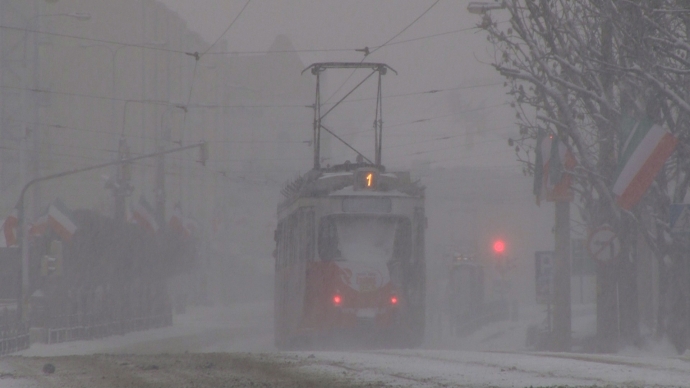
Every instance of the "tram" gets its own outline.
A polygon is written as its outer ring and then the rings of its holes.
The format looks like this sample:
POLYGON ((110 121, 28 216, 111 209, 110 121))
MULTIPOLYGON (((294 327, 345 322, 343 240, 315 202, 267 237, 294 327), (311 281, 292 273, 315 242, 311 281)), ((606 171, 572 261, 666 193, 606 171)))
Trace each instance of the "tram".
POLYGON ((312 170, 289 183, 281 190, 284 197, 278 206, 275 257, 274 319, 276 345, 282 349, 356 344, 411 347, 420 345, 423 338, 425 314, 425 285, 424 236, 427 222, 424 211, 424 187, 410 179, 409 172, 388 172, 380 162, 380 120, 376 129, 376 150, 375 163, 358 153, 358 162, 325 167, 319 165, 319 131, 323 128, 320 122, 318 79, 321 72, 329 68, 369 68, 380 74, 388 68, 383 64, 357 63, 328 63, 311 65, 312 73, 317 74, 317 100, 315 126, 315 164, 312 170))

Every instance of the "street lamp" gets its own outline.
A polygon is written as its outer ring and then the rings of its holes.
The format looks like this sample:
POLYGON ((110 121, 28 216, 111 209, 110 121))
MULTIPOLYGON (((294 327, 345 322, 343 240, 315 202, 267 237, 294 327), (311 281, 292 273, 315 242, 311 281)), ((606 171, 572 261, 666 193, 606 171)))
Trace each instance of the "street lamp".
MULTIPOLYGON (((31 104, 29 100, 29 91, 39 89, 38 76, 40 68, 38 43, 34 35, 40 32, 39 23, 40 18, 51 17, 70 17, 80 21, 90 20, 91 16, 89 13, 81 12, 72 12, 68 13, 42 14, 35 15, 28 19, 24 30, 23 71, 21 72, 22 94, 21 98, 22 104, 22 117, 24 124, 24 132, 21 137, 20 142, 19 156, 20 182, 23 186, 28 180, 27 164, 27 149, 28 133, 27 126, 30 121, 30 106, 34 107, 35 122, 39 122, 38 116, 39 114, 38 107, 35 103, 31 104), (29 85, 29 65, 28 61, 29 43, 29 32, 33 32, 34 36, 32 48, 32 71, 31 69, 33 85, 29 85)), ((28 286, 29 278, 29 267, 28 258, 22 257, 22 292, 28 286)), ((39 138, 38 131, 33 131, 33 138, 35 142, 33 159, 36 172, 39 167, 38 158, 38 148, 37 143, 39 138)), ((26 311, 24 304, 26 302, 21 297, 18 301, 18 311, 20 315, 25 315, 26 311)), ((28 242, 25 237, 21 242, 20 248, 24 252, 28 252, 28 242)), ((26 236, 26 222, 19 225, 21 234, 26 236)), ((39 195, 34 191, 34 200, 39 195)), ((22 320, 26 317, 22 316, 22 320)))
POLYGON ((467 9, 470 13, 477 14, 486 14, 487 12, 492 10, 506 8, 505 2, 501 1, 500 3, 498 2, 490 3, 492 2, 470 2, 467 7, 467 9))
MULTIPOLYGON (((130 45, 119 45, 115 46, 108 44, 95 43, 97 44, 80 44, 80 46, 85 48, 94 47, 105 48, 110 52, 111 58, 111 79, 112 87, 111 110, 111 122, 112 128, 115 128, 117 119, 116 120, 117 86, 117 55, 121 49, 132 47, 147 48, 143 47, 130 45)), ((117 178, 115 183, 109 187, 113 188, 115 198, 114 215, 114 219, 124 219, 125 209, 124 198, 131 193, 131 186, 129 186, 129 179, 122 180, 121 178, 128 174, 123 175, 122 171, 125 166, 117 166, 117 170, 115 174, 117 178)), ((124 131, 127 106, 129 102, 135 102, 132 100, 127 100, 124 105, 123 114, 121 139, 118 148, 118 159, 122 159, 128 152, 124 131)), ((167 42, 158 41, 144 42, 144 46, 151 46, 150 49, 155 49, 159 47, 167 45, 167 42)), ((158 104, 164 104, 164 102, 155 102, 158 104)), ((142 52, 142 62, 144 57, 142 52)))

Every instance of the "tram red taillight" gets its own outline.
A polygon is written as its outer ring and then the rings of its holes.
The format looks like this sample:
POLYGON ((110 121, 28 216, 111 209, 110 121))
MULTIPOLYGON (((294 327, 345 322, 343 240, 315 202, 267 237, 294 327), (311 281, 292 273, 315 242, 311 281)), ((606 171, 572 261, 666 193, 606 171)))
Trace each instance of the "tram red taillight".
POLYGON ((340 295, 336 294, 337 295, 334 295, 332 300, 334 305, 336 306, 340 306, 342 301, 342 299, 340 295))
POLYGON ((399 300, 398 300, 397 296, 391 296, 390 301, 391 305, 397 305, 399 300))

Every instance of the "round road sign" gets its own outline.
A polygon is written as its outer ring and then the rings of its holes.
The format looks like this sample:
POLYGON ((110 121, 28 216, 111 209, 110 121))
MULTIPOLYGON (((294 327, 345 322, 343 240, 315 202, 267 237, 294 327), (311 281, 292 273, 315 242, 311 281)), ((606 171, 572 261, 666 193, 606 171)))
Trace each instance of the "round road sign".
POLYGON ((613 229, 607 225, 602 225, 592 231, 587 242, 587 248, 591 257, 604 263, 614 260, 620 253, 621 245, 620 240, 613 229))

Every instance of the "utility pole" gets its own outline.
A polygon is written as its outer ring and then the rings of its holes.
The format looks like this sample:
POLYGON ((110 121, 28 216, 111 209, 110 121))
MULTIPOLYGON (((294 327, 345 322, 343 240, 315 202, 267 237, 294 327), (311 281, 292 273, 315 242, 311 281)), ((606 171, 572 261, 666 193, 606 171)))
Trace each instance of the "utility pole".
MULTIPOLYGON (((165 159, 163 153, 157 157, 155 181, 155 200, 156 222, 162 226, 165 222, 165 205, 166 201, 165 184, 165 159)), ((165 149, 163 140, 159 139, 158 152, 162 151, 165 149)))
MULTIPOLYGON (((597 286, 596 305, 597 337, 598 351, 607 353, 616 351, 619 337, 619 325, 618 280, 616 264, 612 263, 599 263, 597 267, 597 286)), ((616 133, 615 127, 614 112, 609 111, 606 106, 602 106, 601 112, 604 117, 609 119, 610 124, 599 128, 598 132, 599 156, 599 170, 603 178, 609 182, 613 181, 616 167, 614 133, 616 133)), ((604 6, 610 18, 601 24, 601 39, 603 63, 612 63, 613 57, 613 23, 610 17, 612 11, 608 2, 604 6)), ((611 209, 613 205, 606 197, 601 196, 596 204, 597 208, 592 210, 594 224, 589 226, 595 228, 603 224, 609 223, 615 226, 614 219, 611 209)), ((613 79, 608 69, 604 69, 602 77, 602 85, 609 100, 613 98, 613 79)))
POLYGON ((160 132, 157 138, 157 150, 159 154, 156 159, 155 192, 155 204, 156 220, 160 225, 164 225, 165 221, 166 194, 165 185, 165 153, 164 152, 166 144, 170 144, 171 140, 171 121, 168 117, 166 121, 166 112, 169 116, 172 108, 178 108, 187 111, 187 107, 182 105, 168 105, 164 110, 161 117, 160 132))
MULTIPOLYGON (((119 221, 125 221, 126 208, 125 199, 133 193, 133 186, 130 185, 131 180, 131 163, 123 163, 117 165, 116 176, 114 181, 110 186, 114 199, 114 218, 119 221)), ((122 136, 119 141, 118 148, 118 161, 123 161, 131 158, 130 152, 125 138, 122 136)))
POLYGON ((570 351, 571 347, 571 279, 570 256, 570 201, 555 201, 555 254, 554 293, 554 307, 553 346, 553 350, 558 351, 570 351))

